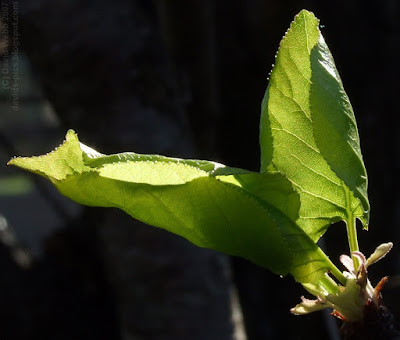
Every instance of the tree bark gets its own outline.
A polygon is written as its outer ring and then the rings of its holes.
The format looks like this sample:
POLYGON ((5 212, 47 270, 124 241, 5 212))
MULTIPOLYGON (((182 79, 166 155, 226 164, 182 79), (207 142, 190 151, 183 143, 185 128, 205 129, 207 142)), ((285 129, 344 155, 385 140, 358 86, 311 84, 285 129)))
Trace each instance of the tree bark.
MULTIPOLYGON (((60 118, 64 127, 76 129, 85 143, 105 152, 132 150, 137 152, 156 153, 185 157, 195 155, 180 91, 175 84, 175 74, 162 43, 157 24, 155 9, 150 1, 85 2, 69 1, 54 2, 44 0, 30 3, 21 9, 20 19, 23 28, 22 43, 47 96, 60 118)), ((229 263, 224 255, 195 247, 179 237, 146 226, 117 211, 93 209, 91 213, 98 222, 98 230, 109 279, 115 289, 123 339, 194 339, 232 340, 234 330, 231 318, 229 263)))

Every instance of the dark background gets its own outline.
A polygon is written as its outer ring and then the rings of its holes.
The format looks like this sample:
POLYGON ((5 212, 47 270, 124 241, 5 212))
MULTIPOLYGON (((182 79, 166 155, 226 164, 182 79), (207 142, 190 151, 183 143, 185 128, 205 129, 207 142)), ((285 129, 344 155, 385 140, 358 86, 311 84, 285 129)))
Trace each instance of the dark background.
MULTIPOLYGON (((280 40, 296 14, 303 8, 313 11, 321 21, 323 34, 333 55, 356 114, 364 159, 368 173, 371 210, 370 232, 359 231, 360 248, 367 256, 382 242, 392 241, 396 248, 380 263, 370 269, 370 278, 374 286, 384 274, 392 277, 383 292, 386 303, 399 321, 399 231, 400 217, 399 180, 398 91, 400 43, 399 4, 396 0, 368 1, 267 1, 187 0, 75 1, 26 0, 22 1, 2 1, 1 63, 18 75, 18 110, 13 110, 13 91, 2 83, 0 95, 0 154, 1 158, 0 235, 0 339, 242 339, 240 334, 242 314, 248 340, 285 338, 296 339, 337 339, 336 322, 321 312, 303 317, 292 316, 288 310, 299 302, 304 290, 290 278, 280 278, 243 260, 234 259, 192 246, 180 238, 140 224, 112 209, 83 208, 64 200, 43 181, 5 167, 6 160, 17 154, 29 155, 47 152, 60 143, 68 127, 75 129, 83 142, 107 153, 130 151, 215 160, 229 165, 257 171, 259 167, 258 127, 261 101, 280 40), (18 193, 3 189, 15 179, 22 188, 18 193), (14 47, 19 58, 10 63, 14 47), (235 302, 236 291, 240 299, 241 310, 235 302), (5 23, 10 29, 4 35, 5 23)), ((340 223, 331 227, 324 237, 326 250, 336 264, 339 255, 348 251, 344 224, 340 223)))

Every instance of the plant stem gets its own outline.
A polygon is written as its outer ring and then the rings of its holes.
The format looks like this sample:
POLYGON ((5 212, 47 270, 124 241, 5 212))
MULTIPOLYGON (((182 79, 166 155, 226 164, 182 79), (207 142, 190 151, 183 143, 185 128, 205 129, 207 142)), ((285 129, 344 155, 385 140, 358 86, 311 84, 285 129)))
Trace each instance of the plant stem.
POLYGON ((344 287, 346 284, 346 279, 341 271, 334 265, 333 265, 331 269, 331 273, 344 287))
MULTIPOLYGON (((348 241, 351 254, 355 251, 359 251, 356 226, 356 220, 353 216, 349 216, 348 220, 346 222, 348 241)), ((357 271, 359 267, 359 261, 357 257, 353 255, 352 256, 354 268, 357 271)))
POLYGON ((350 202, 351 202, 350 195, 350 191, 345 185, 344 187, 346 198, 347 214, 346 224, 348 240, 351 255, 353 262, 354 270, 357 271, 359 267, 359 261, 357 257, 353 256, 352 252, 357 251, 359 251, 356 226, 356 218, 354 217, 350 202))
MULTIPOLYGON (((325 257, 327 262, 331 265, 329 267, 329 271, 344 287, 346 284, 346 279, 342 272, 338 269, 325 253, 324 253, 322 249, 319 249, 319 252, 325 257)), ((335 292, 336 288, 337 290, 337 286, 336 284, 332 282, 334 284, 327 289, 331 288, 330 292, 335 292)))

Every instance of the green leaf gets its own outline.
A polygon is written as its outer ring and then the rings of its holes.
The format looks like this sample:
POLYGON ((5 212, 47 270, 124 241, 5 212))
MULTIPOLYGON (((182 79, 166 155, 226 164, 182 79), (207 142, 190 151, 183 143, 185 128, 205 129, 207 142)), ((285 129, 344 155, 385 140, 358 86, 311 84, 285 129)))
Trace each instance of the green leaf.
POLYGON ((318 19, 310 12, 303 10, 298 14, 281 43, 262 105, 262 112, 260 126, 261 172, 278 172, 286 176, 295 187, 300 196, 301 205, 297 224, 316 242, 332 223, 341 220, 349 221, 354 218, 360 219, 366 228, 369 218, 369 205, 367 195, 367 177, 360 150, 358 133, 353 111, 337 71, 332 57, 319 29, 318 19))
POLYGON ((288 180, 280 174, 252 173, 242 169, 230 168, 218 163, 206 161, 178 159, 155 155, 141 155, 134 153, 125 153, 113 155, 103 155, 81 143, 71 129, 67 134, 65 142, 54 151, 44 156, 27 158, 15 158, 8 163, 41 175, 49 179, 62 194, 83 205, 120 208, 135 218, 151 225, 162 228, 184 237, 196 245, 221 251, 233 255, 244 257, 278 274, 285 275, 290 272, 299 282, 311 285, 319 285, 317 289, 335 293, 337 287, 326 274, 336 268, 314 242, 293 221, 297 219, 300 204, 299 197, 288 180))

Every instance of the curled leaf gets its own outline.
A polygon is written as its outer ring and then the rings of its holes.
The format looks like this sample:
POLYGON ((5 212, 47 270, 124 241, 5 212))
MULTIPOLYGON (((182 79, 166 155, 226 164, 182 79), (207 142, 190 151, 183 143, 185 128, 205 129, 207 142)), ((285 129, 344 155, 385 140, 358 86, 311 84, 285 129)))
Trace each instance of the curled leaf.
POLYGON ((294 191, 290 182, 281 174, 254 173, 241 169, 227 167, 219 163, 197 160, 186 160, 154 155, 142 155, 134 153, 124 153, 112 155, 104 155, 81 143, 74 131, 70 130, 66 136, 66 141, 54 151, 44 156, 13 159, 8 163, 41 175, 50 180, 62 194, 84 205, 106 207, 117 207, 137 219, 151 225, 162 228, 184 237, 196 245, 221 251, 225 253, 246 258, 281 275, 291 274, 300 282, 305 283, 318 282, 329 291, 335 291, 338 287, 325 275, 329 271, 333 271, 335 267, 315 243, 295 224, 300 204, 298 194, 294 191))

